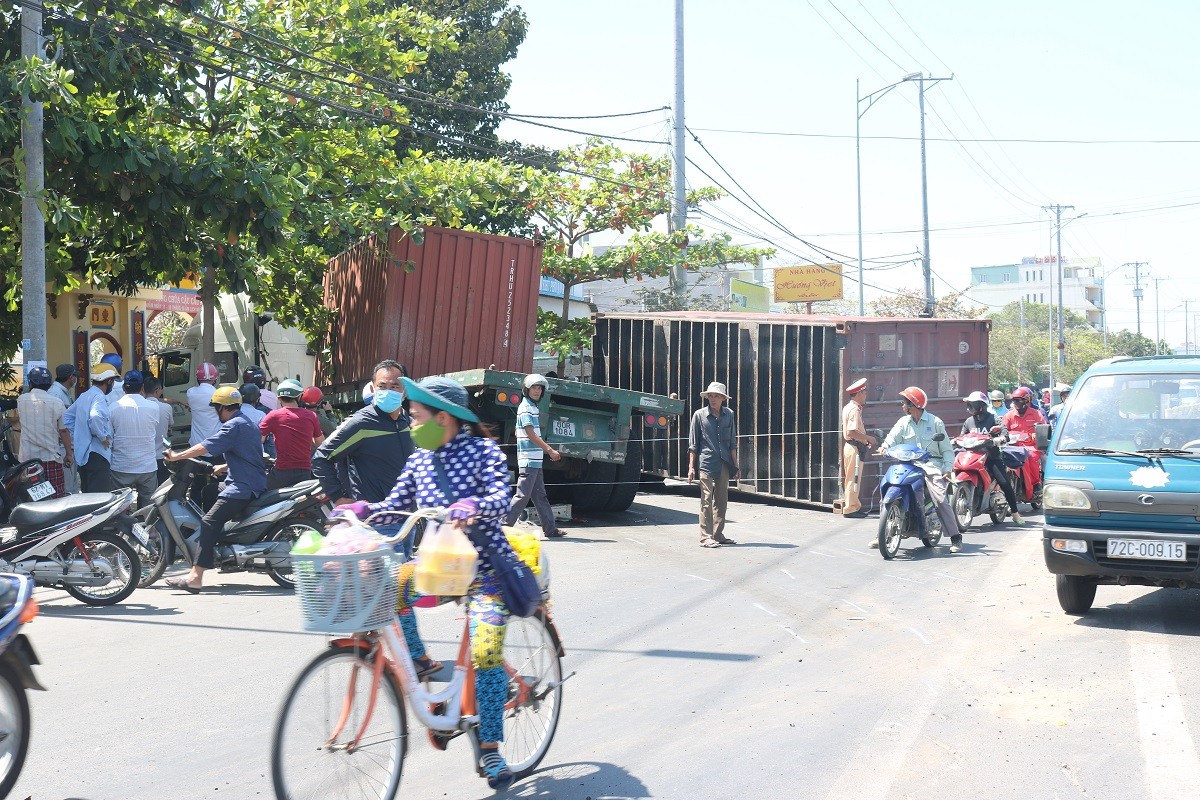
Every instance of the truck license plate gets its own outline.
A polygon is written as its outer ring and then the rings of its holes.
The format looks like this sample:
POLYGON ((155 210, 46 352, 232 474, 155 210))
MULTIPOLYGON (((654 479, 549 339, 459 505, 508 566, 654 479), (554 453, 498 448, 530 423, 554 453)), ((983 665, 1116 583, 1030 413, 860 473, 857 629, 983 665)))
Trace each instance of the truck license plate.
POLYGON ((35 501, 43 499, 52 496, 55 492, 52 484, 47 481, 42 481, 29 487, 28 492, 31 499, 35 501))
POLYGON ((1180 561, 1186 561, 1186 543, 1178 541, 1166 541, 1127 539, 1109 539, 1107 545, 1107 556, 1111 558, 1119 558, 1149 560, 1180 561))
POLYGON ((575 423, 568 421, 554 420, 552 429, 555 436, 575 438, 575 423))

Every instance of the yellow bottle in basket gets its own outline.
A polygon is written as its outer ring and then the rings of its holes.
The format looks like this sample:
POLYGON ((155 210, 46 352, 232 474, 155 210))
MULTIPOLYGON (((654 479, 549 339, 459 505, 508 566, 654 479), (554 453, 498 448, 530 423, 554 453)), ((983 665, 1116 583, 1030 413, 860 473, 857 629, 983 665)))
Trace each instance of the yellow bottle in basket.
POLYGON ((414 575, 415 588, 420 594, 440 596, 464 596, 474 578, 478 556, 476 550, 465 534, 448 523, 443 523, 439 528, 424 537, 420 545, 414 575))

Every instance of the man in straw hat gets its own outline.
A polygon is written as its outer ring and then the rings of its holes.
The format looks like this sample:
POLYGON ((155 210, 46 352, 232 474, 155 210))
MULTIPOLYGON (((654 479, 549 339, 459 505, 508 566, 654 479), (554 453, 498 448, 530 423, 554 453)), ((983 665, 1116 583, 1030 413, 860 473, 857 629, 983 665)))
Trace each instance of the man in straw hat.
POLYGON ((868 448, 874 447, 877 443, 876 438, 867 434, 863 420, 863 411, 866 401, 867 380, 862 378, 847 386, 845 390, 851 398, 841 410, 841 432, 844 443, 842 452, 843 488, 844 504, 842 508, 843 516, 849 518, 861 518, 866 516, 859 499, 863 461, 868 448))
POLYGON ((728 399, 728 392, 724 384, 713 381, 701 395, 708 404, 694 413, 690 425, 688 482, 696 480, 698 466, 701 491, 700 529, 700 543, 702 547, 713 548, 737 543, 723 535, 728 498, 728 481, 739 477, 735 415, 725 404, 728 399))

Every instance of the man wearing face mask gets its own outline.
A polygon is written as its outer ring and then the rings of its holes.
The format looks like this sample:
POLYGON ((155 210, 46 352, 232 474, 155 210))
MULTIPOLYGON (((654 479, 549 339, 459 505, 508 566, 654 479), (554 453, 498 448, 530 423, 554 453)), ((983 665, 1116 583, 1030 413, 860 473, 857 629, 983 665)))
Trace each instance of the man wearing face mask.
MULTIPOLYGON (((389 359, 380 362, 373 371, 371 403, 351 415, 321 444, 312 457, 312 473, 321 483, 323 492, 338 505, 361 501, 378 504, 388 496, 414 448, 410 433, 410 419, 402 407, 404 396, 401 380, 407 371, 398 362, 389 359)), ((380 533, 389 536, 400 530, 398 523, 391 526, 375 526, 380 533)), ((411 536, 404 543, 406 560, 412 556, 411 536)))

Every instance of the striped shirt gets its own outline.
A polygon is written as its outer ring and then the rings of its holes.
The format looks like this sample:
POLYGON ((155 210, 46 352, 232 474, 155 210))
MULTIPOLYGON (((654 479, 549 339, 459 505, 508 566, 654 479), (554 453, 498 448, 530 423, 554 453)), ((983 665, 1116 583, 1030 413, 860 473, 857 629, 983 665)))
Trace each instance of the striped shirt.
POLYGON ((21 434, 18 456, 21 461, 35 459, 47 462, 61 461, 62 457, 60 453, 61 443, 59 431, 66 429, 64 422, 65 408, 61 401, 51 395, 44 389, 34 388, 18 397, 17 409, 21 425, 21 434))
POLYGON ((517 462, 519 467, 542 469, 544 451, 529 437, 526 428, 531 426, 534 433, 541 437, 540 420, 540 412, 538 406, 527 397, 522 400, 518 409, 516 437, 517 447, 517 462))

